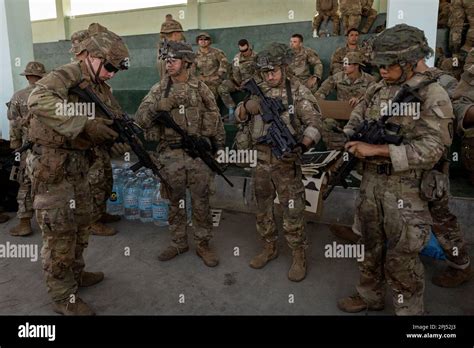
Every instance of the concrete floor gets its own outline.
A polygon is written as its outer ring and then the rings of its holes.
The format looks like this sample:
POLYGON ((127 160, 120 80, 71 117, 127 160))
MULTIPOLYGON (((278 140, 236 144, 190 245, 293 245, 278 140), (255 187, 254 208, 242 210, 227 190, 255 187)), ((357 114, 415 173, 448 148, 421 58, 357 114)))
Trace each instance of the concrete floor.
MULTIPOLYGON (((281 255, 261 270, 254 270, 248 266, 248 262, 259 250, 260 245, 256 237, 254 216, 224 210, 219 228, 215 229, 214 243, 220 256, 220 265, 216 268, 207 268, 197 256, 192 241, 190 251, 169 262, 158 262, 157 255, 169 241, 168 229, 138 222, 122 221, 114 224, 120 233, 112 237, 102 237, 92 236, 85 257, 88 271, 105 271, 106 277, 102 283, 90 288, 80 289, 79 295, 101 315, 153 315, 157 314, 220 315, 344 315, 336 307, 336 299, 353 293, 359 275, 355 259, 329 259, 324 257, 324 246, 335 241, 326 225, 311 223, 307 225, 308 237, 311 243, 308 260, 309 270, 307 278, 302 283, 293 283, 287 279, 287 272, 291 262, 289 249, 281 238, 281 255), (240 256, 234 256, 234 247, 240 248, 240 256), (125 247, 130 247, 130 256, 124 256, 125 247), (185 304, 179 303, 180 294, 184 294, 185 304), (294 295, 294 303, 289 303, 289 295, 294 295)), ((0 315, 53 315, 43 278, 40 260, 32 262, 28 259, 0 259, 0 315)), ((445 289, 436 287, 429 281, 434 271, 444 268, 444 263, 423 257, 426 273, 425 307, 428 315, 474 315, 474 280, 457 289, 445 289)), ((34 235, 30 237, 11 237, 7 231, 18 222, 15 218, 0 226, 0 244, 11 243, 38 244, 41 249, 41 239, 38 226, 34 223, 34 235)), ((369 312, 368 315, 393 315, 393 308, 388 293, 384 312, 369 312)))

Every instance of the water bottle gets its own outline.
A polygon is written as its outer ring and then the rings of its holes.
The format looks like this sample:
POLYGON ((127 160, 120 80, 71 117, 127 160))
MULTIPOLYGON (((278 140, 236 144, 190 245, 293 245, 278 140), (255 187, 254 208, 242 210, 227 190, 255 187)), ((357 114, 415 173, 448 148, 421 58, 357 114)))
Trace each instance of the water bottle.
POLYGON ((186 206, 187 224, 190 226, 192 226, 192 204, 190 190, 188 189, 186 189, 186 201, 185 206, 186 206))
POLYGON ((115 168, 113 171, 113 186, 111 194, 107 202, 107 213, 114 215, 123 215, 123 185, 122 168, 115 168))
POLYGON ((124 162, 122 165, 123 172, 126 173, 129 169, 130 171, 131 163, 129 162, 124 162))
POLYGON ((134 175, 129 176, 124 189, 124 215, 127 220, 136 220, 140 218, 140 214, 138 204, 138 194, 137 179, 134 175))
POLYGON ((168 212, 169 210, 168 201, 161 197, 160 188, 160 184, 159 182, 154 193, 152 210, 153 212, 153 218, 154 224, 161 227, 168 226, 168 212))
POLYGON ((143 184, 141 194, 139 199, 139 203, 140 219, 144 223, 153 221, 153 209, 152 207, 153 203, 154 191, 153 178, 146 178, 143 184))

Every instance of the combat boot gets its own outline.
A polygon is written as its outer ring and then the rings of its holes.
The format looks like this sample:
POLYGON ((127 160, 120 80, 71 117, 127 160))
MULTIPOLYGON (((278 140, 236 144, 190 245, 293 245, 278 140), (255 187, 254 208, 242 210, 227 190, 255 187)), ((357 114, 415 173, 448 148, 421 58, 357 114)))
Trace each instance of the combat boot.
POLYGON ((117 215, 113 215, 106 213, 104 213, 99 220, 100 223, 110 223, 117 222, 121 220, 121 217, 117 215))
POLYGON ((208 242, 206 241, 201 241, 203 242, 199 242, 196 248, 196 252, 199 257, 201 257, 206 266, 210 267, 214 267, 218 265, 218 257, 215 251, 210 247, 208 242))
POLYGON ((274 259, 278 256, 278 252, 277 243, 276 241, 270 242, 265 241, 264 244, 263 251, 258 255, 253 258, 250 262, 250 267, 257 269, 261 269, 262 268, 270 261, 274 259))
POLYGON ((292 264, 288 273, 288 279, 292 281, 297 282, 302 281, 306 276, 306 258, 305 251, 303 247, 299 247, 301 248, 294 249, 293 252, 293 260, 292 264))
POLYGON ((96 284, 100 282, 104 279, 104 273, 102 272, 89 272, 83 271, 80 276, 80 278, 78 282, 79 287, 88 287, 96 284))
POLYGON ((443 272, 436 275, 432 277, 432 283, 440 287, 452 288, 457 287, 468 281, 472 278, 472 272, 470 264, 466 269, 458 269, 448 266, 443 272))
POLYGON ((10 229, 10 234, 13 236, 26 236, 32 234, 31 224, 30 222, 30 218, 21 218, 19 221, 18 225, 10 229))
POLYGON ((329 230, 337 237, 346 241, 348 241, 352 243, 357 243, 361 237, 353 232, 352 227, 341 225, 332 224, 329 226, 329 230))
POLYGON ((3 223, 9 220, 10 218, 9 216, 4 214, 0 213, 0 223, 3 223))
POLYGON ((92 316, 96 314, 83 300, 76 296, 74 304, 67 299, 63 301, 53 302, 53 309, 56 313, 61 314, 68 316, 92 316))
POLYGON ((368 310, 379 311, 384 309, 384 304, 374 305, 368 305, 364 300, 358 293, 349 297, 344 298, 339 300, 337 304, 338 308, 342 311, 350 313, 355 313, 360 312, 364 310, 368 310))
POLYGON ((111 236, 116 234, 117 232, 114 228, 107 226, 106 227, 103 223, 97 222, 90 226, 91 232, 91 234, 99 236, 111 236))
POLYGON ((179 255, 189 250, 189 247, 187 246, 183 248, 179 248, 172 246, 168 246, 157 258, 161 261, 166 261, 170 260, 179 255))

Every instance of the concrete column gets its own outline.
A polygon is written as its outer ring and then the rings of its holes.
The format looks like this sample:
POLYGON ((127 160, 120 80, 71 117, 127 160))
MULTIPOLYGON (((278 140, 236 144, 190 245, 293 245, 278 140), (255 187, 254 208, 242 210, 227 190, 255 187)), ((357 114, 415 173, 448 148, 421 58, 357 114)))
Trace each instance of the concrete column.
POLYGON ((3 139, 9 139, 9 126, 7 116, 7 109, 5 104, 10 100, 14 92, 27 86, 27 81, 24 76, 19 75, 25 68, 28 62, 34 60, 31 24, 28 0, 0 0, 0 66, 1 64, 0 75, 1 86, 0 93, 0 137, 3 139))
POLYGON ((63 40, 68 39, 67 34, 68 29, 67 26, 67 20, 65 20, 65 17, 63 9, 63 0, 55 0, 56 6, 56 16, 57 14, 56 22, 57 26, 56 33, 60 40, 63 40))
POLYGON ((197 29, 199 28, 199 4, 198 0, 188 0, 187 3, 186 13, 186 17, 187 17, 185 22, 188 30, 197 29))
MULTIPOLYGON (((437 22, 438 16, 438 8, 439 4, 438 0, 388 0, 387 19, 387 27, 392 27, 398 24, 404 23, 418 28, 424 31, 426 37, 427 37, 429 46, 435 51, 436 49, 437 22)), ((434 57, 433 57, 426 61, 429 66, 434 66, 434 57)))

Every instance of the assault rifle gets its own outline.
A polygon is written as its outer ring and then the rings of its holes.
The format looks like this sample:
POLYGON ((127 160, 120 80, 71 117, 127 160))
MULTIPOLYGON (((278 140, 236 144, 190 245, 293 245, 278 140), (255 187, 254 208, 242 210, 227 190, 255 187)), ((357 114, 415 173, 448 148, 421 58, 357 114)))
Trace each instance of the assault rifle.
POLYGON ((79 87, 73 87, 70 91, 78 96, 83 100, 87 102, 93 102, 106 116, 108 118, 114 121, 111 128, 119 134, 117 142, 127 143, 138 158, 139 161, 130 167, 131 170, 136 171, 143 166, 152 170, 155 175, 159 178, 161 182, 170 193, 172 189, 171 187, 161 174, 157 166, 139 140, 139 136, 143 133, 142 129, 138 126, 128 114, 124 113, 117 115, 110 110, 104 103, 94 92, 90 87, 86 87, 83 89, 79 87))
MULTIPOLYGON (((378 145, 383 144, 389 144, 400 145, 404 138, 398 134, 402 127, 396 124, 387 122, 392 115, 389 113, 376 120, 365 120, 355 129, 355 133, 350 137, 349 141, 360 141, 365 143, 378 145)), ((347 153, 348 157, 347 161, 337 169, 335 174, 329 179, 328 188, 323 195, 323 200, 326 200, 336 185, 340 185, 347 189, 348 185, 346 179, 355 167, 358 161, 357 157, 350 153, 347 153)), ((397 103, 420 103, 422 99, 418 92, 422 88, 436 81, 434 80, 426 80, 415 86, 411 86, 404 84, 392 100, 392 104, 397 103)))
POLYGON ((211 154, 212 149, 211 145, 206 138, 190 135, 177 124, 167 111, 159 111, 154 117, 154 122, 163 124, 164 126, 173 130, 181 136, 183 149, 193 158, 200 158, 211 170, 219 175, 232 187, 234 187, 233 183, 225 176, 222 169, 217 161, 213 157, 211 154))
POLYGON ((279 115, 286 110, 281 100, 265 96, 253 78, 244 83, 244 89, 248 91, 253 95, 260 97, 260 104, 262 112, 262 118, 266 123, 270 123, 270 126, 266 135, 257 139, 257 143, 262 144, 270 144, 273 154, 280 160, 284 154, 291 152, 293 148, 297 143, 297 142, 279 115))

